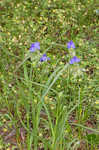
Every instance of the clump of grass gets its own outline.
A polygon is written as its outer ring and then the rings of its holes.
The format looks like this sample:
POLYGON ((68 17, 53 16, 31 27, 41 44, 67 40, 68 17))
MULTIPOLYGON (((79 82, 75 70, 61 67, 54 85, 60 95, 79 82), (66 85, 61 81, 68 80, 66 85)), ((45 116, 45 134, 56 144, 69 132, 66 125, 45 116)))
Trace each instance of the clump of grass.
MULTIPOLYGON (((73 0, 71 2, 59 1, 34 1, 36 2, 28 1, 1 1, 1 23, 0 27, 1 35, 0 40, 1 44, 0 49, 1 47, 0 72, 0 105, 1 103, 0 115, 2 116, 6 113, 7 120, 10 124, 10 128, 7 123, 6 128, 14 130, 15 136, 9 129, 8 136, 2 133, 4 141, 0 140, 4 148, 9 148, 10 146, 5 144, 7 141, 7 136, 10 139, 16 137, 15 146, 21 149, 32 149, 37 150, 41 149, 48 150, 82 149, 97 149, 98 145, 98 109, 98 73, 97 40, 96 36, 98 20, 98 15, 96 15, 97 5, 92 1, 74 2, 73 0), (2 108, 6 108, 4 112, 2 108)), ((0 124, 3 128, 4 123, 0 124)))

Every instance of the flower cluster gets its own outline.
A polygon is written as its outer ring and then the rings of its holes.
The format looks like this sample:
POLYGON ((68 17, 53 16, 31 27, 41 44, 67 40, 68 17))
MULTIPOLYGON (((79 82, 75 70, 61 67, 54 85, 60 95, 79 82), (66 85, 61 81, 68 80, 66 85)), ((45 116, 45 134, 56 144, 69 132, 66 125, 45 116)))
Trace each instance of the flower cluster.
POLYGON ((49 56, 48 58, 46 54, 43 54, 43 55, 40 59, 41 62, 45 61, 50 60, 49 56))
MULTIPOLYGON (((30 52, 35 52, 36 50, 40 50, 40 43, 38 42, 34 42, 36 43, 32 43, 30 48, 30 52)), ((40 62, 43 62, 51 59, 49 57, 48 58, 46 54, 43 54, 41 58, 40 57, 40 62)))
POLYGON ((75 43, 74 45, 73 41, 71 41, 67 43, 67 47, 68 49, 73 48, 75 48, 75 43))
MULTIPOLYGON (((40 50, 40 43, 38 42, 34 42, 36 43, 32 43, 30 48, 30 52, 35 52, 36 50, 40 50)), ((81 59, 77 58, 77 56, 75 56, 70 59, 69 64, 72 64, 80 62, 80 60, 81 59)), ((70 49, 75 49, 75 43, 74 45, 73 41, 71 41, 67 43, 67 48, 70 49)), ((43 62, 51 59, 49 57, 48 58, 46 54, 43 54, 41 58, 40 57, 40 62, 43 62)))
POLYGON ((40 43, 38 42, 34 42, 36 43, 32 43, 30 48, 30 52, 35 52, 37 48, 39 51, 40 49, 40 43))
MULTIPOLYGON (((69 64, 72 64, 80 62, 80 60, 81 59, 77 58, 77 56, 75 56, 71 58, 69 62, 69 64)), ((75 43, 74 45, 73 41, 71 41, 67 43, 67 48, 70 49, 72 48, 75 49, 75 43)))
POLYGON ((69 62, 71 64, 73 64, 77 62, 80 62, 80 59, 75 56, 72 58, 71 59, 69 62))

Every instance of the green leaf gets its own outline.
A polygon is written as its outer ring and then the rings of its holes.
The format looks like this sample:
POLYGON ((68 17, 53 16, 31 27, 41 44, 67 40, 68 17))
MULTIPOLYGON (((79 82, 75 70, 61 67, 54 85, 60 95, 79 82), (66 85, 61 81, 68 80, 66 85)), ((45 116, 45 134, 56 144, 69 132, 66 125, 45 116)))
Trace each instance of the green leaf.
POLYGON ((90 134, 86 136, 87 139, 90 144, 92 143, 95 144, 99 144, 99 135, 95 134, 90 134))

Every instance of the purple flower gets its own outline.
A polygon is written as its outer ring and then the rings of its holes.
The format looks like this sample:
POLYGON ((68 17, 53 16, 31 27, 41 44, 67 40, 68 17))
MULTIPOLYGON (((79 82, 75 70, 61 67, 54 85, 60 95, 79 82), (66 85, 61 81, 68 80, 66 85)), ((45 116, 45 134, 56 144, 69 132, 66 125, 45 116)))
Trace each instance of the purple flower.
POLYGON ((73 64, 77 62, 80 62, 80 59, 75 56, 72 58, 71 59, 69 62, 69 64, 73 64))
POLYGON ((74 45, 73 41, 71 41, 67 43, 67 47, 68 49, 73 48, 75 48, 75 43, 74 45))
POLYGON ((41 62, 45 61, 50 60, 49 56, 48 58, 46 54, 43 54, 43 55, 40 59, 41 62))
POLYGON ((36 51, 37 48, 39 51, 40 47, 40 43, 38 42, 34 42, 36 43, 32 43, 30 48, 30 52, 32 52, 36 51))

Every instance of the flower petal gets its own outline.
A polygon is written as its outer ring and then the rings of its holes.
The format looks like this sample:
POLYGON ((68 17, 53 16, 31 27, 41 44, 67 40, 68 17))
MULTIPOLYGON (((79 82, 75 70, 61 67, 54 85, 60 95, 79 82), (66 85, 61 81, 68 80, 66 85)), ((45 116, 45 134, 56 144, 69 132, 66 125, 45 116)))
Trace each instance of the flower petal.
POLYGON ((37 48, 39 51, 40 47, 40 43, 38 42, 34 42, 36 43, 32 43, 30 49, 31 53, 32 52, 36 51, 37 48))
POLYGON ((76 62, 80 62, 80 59, 75 56, 72 58, 71 59, 69 62, 69 64, 74 64, 76 62))
POLYGON ((43 55, 40 59, 41 62, 45 61, 50 60, 49 56, 48 58, 46 54, 43 54, 43 55))
POLYGON ((35 44, 35 48, 37 49, 40 49, 40 43, 38 42, 33 43, 35 44))
POLYGON ((73 48, 75 48, 75 43, 74 45, 73 41, 71 41, 67 43, 67 47, 68 49, 73 48))

